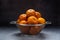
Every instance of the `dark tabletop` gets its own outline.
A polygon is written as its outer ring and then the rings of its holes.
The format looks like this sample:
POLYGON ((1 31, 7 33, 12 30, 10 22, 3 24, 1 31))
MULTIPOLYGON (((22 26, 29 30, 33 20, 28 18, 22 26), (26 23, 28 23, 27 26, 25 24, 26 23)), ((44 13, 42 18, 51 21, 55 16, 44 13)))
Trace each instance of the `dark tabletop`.
POLYGON ((60 28, 45 28, 41 31, 42 32, 37 35, 25 35, 21 34, 18 28, 10 27, 4 27, 0 28, 0 40, 60 40, 60 28))

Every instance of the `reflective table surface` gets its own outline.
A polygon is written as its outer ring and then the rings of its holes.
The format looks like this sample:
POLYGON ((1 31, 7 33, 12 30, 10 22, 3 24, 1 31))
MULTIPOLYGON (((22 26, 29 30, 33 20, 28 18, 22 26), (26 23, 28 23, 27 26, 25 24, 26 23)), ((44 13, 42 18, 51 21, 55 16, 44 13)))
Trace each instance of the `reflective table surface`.
POLYGON ((0 40, 60 40, 60 28, 45 28, 41 31, 42 32, 37 35, 26 35, 21 33, 18 28, 14 27, 1 27, 0 30, 0 40))

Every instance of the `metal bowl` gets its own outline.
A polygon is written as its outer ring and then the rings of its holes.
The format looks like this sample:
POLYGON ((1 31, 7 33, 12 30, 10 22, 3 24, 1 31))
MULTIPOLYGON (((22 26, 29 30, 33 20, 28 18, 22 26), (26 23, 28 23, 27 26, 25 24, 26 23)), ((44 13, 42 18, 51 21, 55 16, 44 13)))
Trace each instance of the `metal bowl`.
POLYGON ((19 29, 21 32, 21 33, 26 34, 33 34, 31 35, 39 34, 45 26, 46 24, 50 24, 52 23, 48 21, 44 24, 19 24, 15 22, 17 21, 13 21, 9 23, 12 24, 16 24, 16 25, 19 29))

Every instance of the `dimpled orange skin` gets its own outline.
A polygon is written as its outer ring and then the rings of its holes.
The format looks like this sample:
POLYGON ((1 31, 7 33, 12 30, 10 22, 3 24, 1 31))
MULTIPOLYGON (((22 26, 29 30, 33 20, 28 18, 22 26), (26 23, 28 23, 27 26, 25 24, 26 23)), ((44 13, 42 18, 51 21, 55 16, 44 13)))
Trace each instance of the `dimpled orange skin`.
POLYGON ((38 24, 38 21, 36 17, 34 16, 30 16, 30 18, 29 16, 27 20, 28 24, 38 24))
MULTIPOLYGON (((29 27, 27 26, 19 26, 20 29, 22 33, 28 33, 29 29, 29 27)), ((24 20, 22 20, 22 22, 21 20, 19 24, 26 24, 28 23, 24 20)))
POLYGON ((34 26, 36 27, 31 27, 31 30, 30 28, 29 34, 36 34, 40 31, 40 27, 38 26, 34 26))
POLYGON ((26 20, 27 15, 25 14, 21 14, 19 17, 20 20, 26 20))
POLYGON ((41 24, 45 24, 46 22, 47 21, 43 18, 38 18, 38 23, 41 24))
POLYGON ((38 18, 42 17, 41 16, 41 13, 37 12, 35 12, 36 14, 34 15, 38 18))
POLYGON ((26 12, 26 13, 28 17, 31 16, 35 16, 35 10, 33 9, 28 9, 26 12))

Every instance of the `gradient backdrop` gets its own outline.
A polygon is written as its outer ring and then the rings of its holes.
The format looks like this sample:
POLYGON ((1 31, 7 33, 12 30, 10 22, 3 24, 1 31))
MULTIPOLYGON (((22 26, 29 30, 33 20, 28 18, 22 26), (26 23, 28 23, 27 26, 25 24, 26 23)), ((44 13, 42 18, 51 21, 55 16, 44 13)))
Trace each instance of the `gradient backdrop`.
POLYGON ((17 19, 19 15, 19 14, 24 13, 27 9, 32 8, 36 10, 41 12, 42 16, 48 21, 51 21, 52 22, 51 26, 60 26, 60 16, 58 10, 59 9, 56 9, 60 6, 57 5, 58 3, 58 1, 50 0, 0 0, 0 24, 1 26, 5 26, 10 25, 9 22, 12 21, 17 20, 17 19), (57 2, 57 4, 55 3, 57 2), (57 6, 57 8, 56 7, 57 6))

